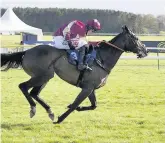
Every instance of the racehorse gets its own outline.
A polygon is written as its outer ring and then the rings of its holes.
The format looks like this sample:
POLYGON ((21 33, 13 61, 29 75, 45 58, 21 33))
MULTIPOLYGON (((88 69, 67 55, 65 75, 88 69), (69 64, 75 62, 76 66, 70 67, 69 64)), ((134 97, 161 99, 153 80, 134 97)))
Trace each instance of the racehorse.
POLYGON ((31 118, 35 115, 36 111, 36 105, 33 99, 34 99, 44 107, 53 123, 60 123, 71 113, 75 110, 80 111, 89 110, 93 110, 97 107, 96 102, 95 90, 105 85, 108 76, 113 68, 116 64, 120 57, 123 52, 132 52, 137 54, 137 58, 142 58, 147 56, 147 51, 144 44, 139 40, 131 30, 124 26, 122 32, 120 33, 110 41, 107 42, 103 41, 97 46, 96 51, 97 52, 95 60, 92 67, 93 71, 88 71, 86 70, 82 72, 78 71, 75 66, 70 64, 67 59, 67 55, 65 50, 57 49, 55 47, 48 45, 39 45, 26 51, 9 54, 1 54, 1 67, 5 67, 5 72, 14 65, 21 65, 23 69, 27 74, 31 76, 29 80, 19 84, 20 89, 28 101, 30 105, 30 116, 31 118), (57 121, 54 121, 54 114, 51 110, 50 106, 42 100, 39 96, 39 94, 49 80, 54 77, 54 72, 62 79, 72 85, 80 87, 82 89, 72 104, 69 105, 67 111, 62 114, 62 115, 58 117, 57 121), (89 102, 90 100, 91 105, 86 107, 81 107, 80 105, 88 96, 89 102), (28 90, 31 89, 31 91, 28 90))

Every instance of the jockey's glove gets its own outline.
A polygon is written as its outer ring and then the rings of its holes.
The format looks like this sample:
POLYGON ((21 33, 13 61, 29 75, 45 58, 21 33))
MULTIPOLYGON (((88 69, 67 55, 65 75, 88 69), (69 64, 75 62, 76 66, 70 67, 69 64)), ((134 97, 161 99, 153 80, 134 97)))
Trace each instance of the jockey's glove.
POLYGON ((75 50, 75 48, 70 40, 69 42, 68 40, 68 44, 71 50, 75 50))

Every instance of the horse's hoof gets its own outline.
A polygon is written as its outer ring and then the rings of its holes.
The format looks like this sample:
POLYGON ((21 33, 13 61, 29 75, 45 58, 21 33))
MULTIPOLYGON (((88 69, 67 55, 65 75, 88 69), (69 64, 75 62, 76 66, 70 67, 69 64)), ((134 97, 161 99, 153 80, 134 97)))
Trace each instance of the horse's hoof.
POLYGON ((77 111, 83 111, 81 110, 82 108, 81 107, 77 107, 76 110, 77 111))
POLYGON ((56 121, 54 121, 53 124, 60 124, 62 122, 56 121))
POLYGON ((30 114, 30 118, 32 118, 36 113, 36 107, 32 106, 31 107, 30 114))
POLYGON ((58 119, 55 123, 54 121, 53 124, 59 124, 63 121, 62 120, 61 121, 59 116, 58 119))
POLYGON ((72 104, 71 104, 66 107, 70 109, 72 105, 72 104))
POLYGON ((54 113, 50 113, 49 116, 49 117, 53 122, 54 120, 54 113))
POLYGON ((53 124, 60 124, 57 122, 53 122, 53 124))

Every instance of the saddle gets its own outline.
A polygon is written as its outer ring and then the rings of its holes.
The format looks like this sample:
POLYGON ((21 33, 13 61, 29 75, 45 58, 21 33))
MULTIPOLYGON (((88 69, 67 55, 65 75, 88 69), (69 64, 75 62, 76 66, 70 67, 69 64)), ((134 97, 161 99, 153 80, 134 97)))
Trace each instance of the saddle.
MULTIPOLYGON (((84 58, 84 63, 87 67, 87 69, 92 70, 93 63, 96 58, 96 50, 92 47, 94 46, 90 46, 88 50, 87 52, 86 50, 86 54, 84 58)), ((78 58, 79 52, 79 50, 69 50, 71 49, 65 51, 67 51, 67 58, 69 63, 75 66, 79 65, 78 64, 78 60, 79 56, 78 58)))
MULTIPOLYGON (((102 60, 99 50, 94 49, 97 47, 93 48, 92 48, 87 51, 85 56, 84 59, 84 64, 86 64, 88 68, 82 71, 81 70, 78 78, 77 85, 79 87, 81 87, 83 76, 85 72, 85 71, 90 70, 91 72, 92 68, 94 62, 95 60, 96 64, 106 71, 108 73, 110 72, 104 64, 104 62, 102 60), (98 55, 96 59, 96 54, 98 55)), ((69 63, 75 66, 79 65, 78 64, 78 53, 80 51, 76 50, 75 49, 76 55, 73 56, 77 57, 77 58, 74 59, 74 63, 73 60, 70 60, 70 54, 68 54, 72 51, 71 50, 67 50, 67 59, 69 63)))

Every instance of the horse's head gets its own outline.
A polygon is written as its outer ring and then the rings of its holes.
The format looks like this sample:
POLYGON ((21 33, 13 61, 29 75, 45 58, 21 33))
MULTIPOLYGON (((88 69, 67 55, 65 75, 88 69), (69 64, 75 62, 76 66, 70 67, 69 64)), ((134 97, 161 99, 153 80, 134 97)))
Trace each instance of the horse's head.
POLYGON ((135 53, 136 53, 138 58, 142 58, 147 56, 147 49, 146 49, 144 44, 140 41, 132 31, 127 28, 127 26, 123 26, 125 27, 122 27, 123 31, 122 33, 125 35, 124 42, 125 46, 124 49, 125 51, 129 51, 135 53))

